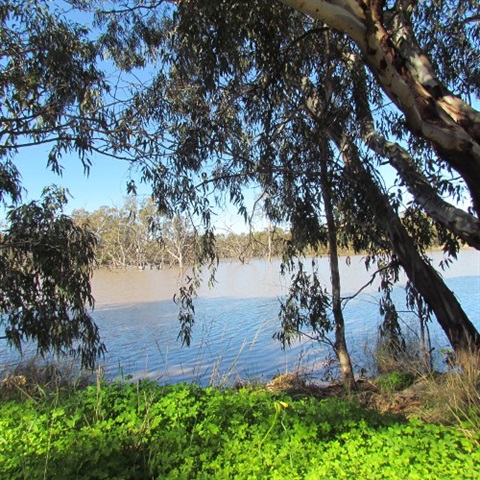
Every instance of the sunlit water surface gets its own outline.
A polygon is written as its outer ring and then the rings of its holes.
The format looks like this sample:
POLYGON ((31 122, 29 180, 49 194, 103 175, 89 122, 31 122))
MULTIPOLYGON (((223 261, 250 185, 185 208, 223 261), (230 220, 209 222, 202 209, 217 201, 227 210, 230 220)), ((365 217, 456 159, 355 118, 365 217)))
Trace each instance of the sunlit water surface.
MULTIPOLYGON (((108 379, 122 376, 149 377, 163 383, 183 381, 195 381, 201 384, 230 384, 239 380, 267 380, 276 374, 298 369, 317 378, 337 371, 331 369, 329 359, 332 355, 328 348, 308 339, 283 350, 280 343, 271 337, 279 330, 279 301, 287 292, 288 278, 280 275, 280 261, 254 260, 247 264, 221 262, 216 277, 216 285, 212 290, 203 284, 195 301, 196 322, 190 347, 183 346, 177 339, 179 329, 177 305, 172 300, 180 284, 179 273, 176 269, 162 270, 96 271, 93 280, 93 288, 96 304, 93 314, 108 350, 103 366, 108 379)), ((368 353, 374 346, 378 325, 381 319, 378 306, 378 282, 375 282, 346 304, 344 311, 348 344, 357 372, 369 366, 368 353)), ((480 252, 466 248, 461 252, 459 260, 443 273, 447 283, 457 296, 476 327, 480 329, 480 252)), ((369 281, 369 274, 365 270, 362 257, 355 256, 348 262, 341 258, 342 293, 345 298, 354 293, 369 281)), ((438 352, 449 344, 440 328, 433 322, 430 328, 438 352)), ((328 259, 317 260, 322 281, 328 286, 330 276, 328 259)), ((404 289, 395 288, 394 297, 400 310, 406 310, 404 289)), ((417 324, 413 315, 402 312, 401 317, 404 329, 417 324)), ((443 259, 442 253, 431 253, 435 267, 443 259)), ((13 359, 3 346, 3 355, 13 359)))

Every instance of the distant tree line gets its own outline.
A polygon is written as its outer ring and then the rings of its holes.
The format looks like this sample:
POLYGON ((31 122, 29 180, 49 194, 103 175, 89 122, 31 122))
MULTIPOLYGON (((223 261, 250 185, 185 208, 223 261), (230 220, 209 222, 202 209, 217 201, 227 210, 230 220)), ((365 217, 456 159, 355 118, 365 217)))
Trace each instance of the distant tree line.
MULTIPOLYGON (((96 266, 102 268, 169 268, 175 266, 182 268, 194 264, 197 250, 201 248, 201 237, 187 217, 177 216, 170 217, 159 213, 152 199, 140 199, 134 196, 127 196, 121 206, 103 206, 91 213, 82 209, 72 211, 73 220, 80 226, 86 227, 97 236, 96 256, 96 266)), ((281 228, 268 227, 259 231, 239 233, 229 230, 216 236, 217 253, 219 258, 245 262, 252 258, 268 258, 281 257, 290 234, 281 228)))
MULTIPOLYGON (((72 211, 73 221, 79 226, 86 227, 95 234, 97 240, 95 260, 98 268, 156 268, 185 267, 195 264, 197 249, 201 248, 199 243, 201 237, 187 217, 162 215, 158 211, 151 198, 143 199, 133 196, 127 196, 121 206, 103 206, 92 212, 81 209, 72 211)), ((253 228, 245 232, 236 232, 227 228, 216 235, 215 240, 218 258, 246 263, 253 258, 263 258, 268 260, 284 257, 286 247, 292 238, 291 232, 278 226, 269 225, 257 230, 253 228)), ((416 231, 417 236, 424 235, 432 248, 440 245, 438 234, 424 215, 422 231, 416 231)), ((324 242, 320 237, 317 244, 306 249, 304 253, 307 256, 329 255, 327 235, 326 225, 324 242)), ((338 255, 348 255, 356 250, 347 241, 343 241, 339 235, 338 255)), ((403 214, 403 222, 407 225, 414 223, 417 228, 420 222, 412 222, 412 215, 422 215, 408 210, 403 214)))

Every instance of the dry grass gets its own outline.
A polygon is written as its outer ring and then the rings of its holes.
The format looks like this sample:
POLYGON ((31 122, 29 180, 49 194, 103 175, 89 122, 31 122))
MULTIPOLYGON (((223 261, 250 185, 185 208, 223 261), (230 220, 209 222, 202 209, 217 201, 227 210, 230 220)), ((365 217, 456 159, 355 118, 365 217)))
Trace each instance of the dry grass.
POLYGON ((37 398, 58 390, 67 388, 74 389, 80 389, 95 382, 96 377, 101 376, 101 371, 89 372, 80 369, 78 363, 71 360, 67 361, 47 362, 38 357, 33 357, 19 363, 12 367, 4 367, 3 371, 0 371, 0 398, 37 398))
POLYGON ((458 423, 465 427, 466 430, 470 429, 479 431, 480 427, 480 372, 477 370, 463 371, 453 371, 431 377, 427 383, 424 397, 422 403, 424 414, 431 421, 443 421, 458 423))

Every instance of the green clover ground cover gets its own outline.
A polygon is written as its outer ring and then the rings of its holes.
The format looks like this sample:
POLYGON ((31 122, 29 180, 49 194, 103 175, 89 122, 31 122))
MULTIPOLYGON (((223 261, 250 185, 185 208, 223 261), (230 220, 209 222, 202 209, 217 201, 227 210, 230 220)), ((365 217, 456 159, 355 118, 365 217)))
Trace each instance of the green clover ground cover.
POLYGON ((137 384, 118 383, 93 386, 74 392, 61 392, 47 400, 3 400, 0 404, 0 478, 17 479, 208 479, 212 478, 275 479, 359 478, 366 479, 480 479, 480 438, 466 437, 460 429, 382 415, 365 409, 356 403, 337 399, 319 400, 310 397, 295 399, 258 390, 221 390, 182 384, 162 388, 149 381, 137 384))

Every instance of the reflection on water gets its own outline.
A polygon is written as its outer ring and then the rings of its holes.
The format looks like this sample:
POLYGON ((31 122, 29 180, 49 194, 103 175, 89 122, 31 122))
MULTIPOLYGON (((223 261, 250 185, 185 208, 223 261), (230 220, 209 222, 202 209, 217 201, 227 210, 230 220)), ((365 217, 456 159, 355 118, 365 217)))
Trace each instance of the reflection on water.
MULTIPOLYGON (((119 375, 148 376, 161 382, 196 381, 201 384, 216 383, 226 380, 230 383, 239 379, 267 379, 280 372, 290 371, 300 366, 308 372, 323 373, 328 350, 308 341, 296 344, 284 350, 272 336, 278 329, 279 299, 285 294, 288 280, 279 274, 279 261, 269 262, 256 260, 248 264, 221 263, 216 277, 217 283, 214 289, 202 286, 195 304, 196 318, 191 347, 182 347, 178 337, 177 307, 172 300, 179 287, 179 272, 174 269, 117 272, 97 271, 93 279, 93 288, 96 304, 94 315, 108 349, 105 362, 106 374, 111 378, 119 375)), ((365 344, 371 346, 380 317, 378 311, 378 283, 374 283, 347 304, 344 311, 347 327, 347 339, 354 363, 363 367, 365 344)), ((444 275, 448 284, 460 299, 467 313, 479 329, 480 325, 480 253, 473 250, 464 250, 459 259, 444 275)), ((341 270, 343 295, 348 296, 366 284, 369 278, 363 267, 361 257, 352 257, 350 266, 343 260, 341 270)), ((322 280, 327 286, 330 278, 327 258, 319 261, 322 280)), ((438 347, 448 345, 436 322, 432 326, 432 335, 437 338, 438 347)), ((403 290, 399 288, 394 292, 400 310, 405 303, 403 290)), ((411 316, 404 314, 401 319, 407 323, 415 322, 411 316)), ((433 254, 436 267, 441 259, 441 254, 433 254)))

